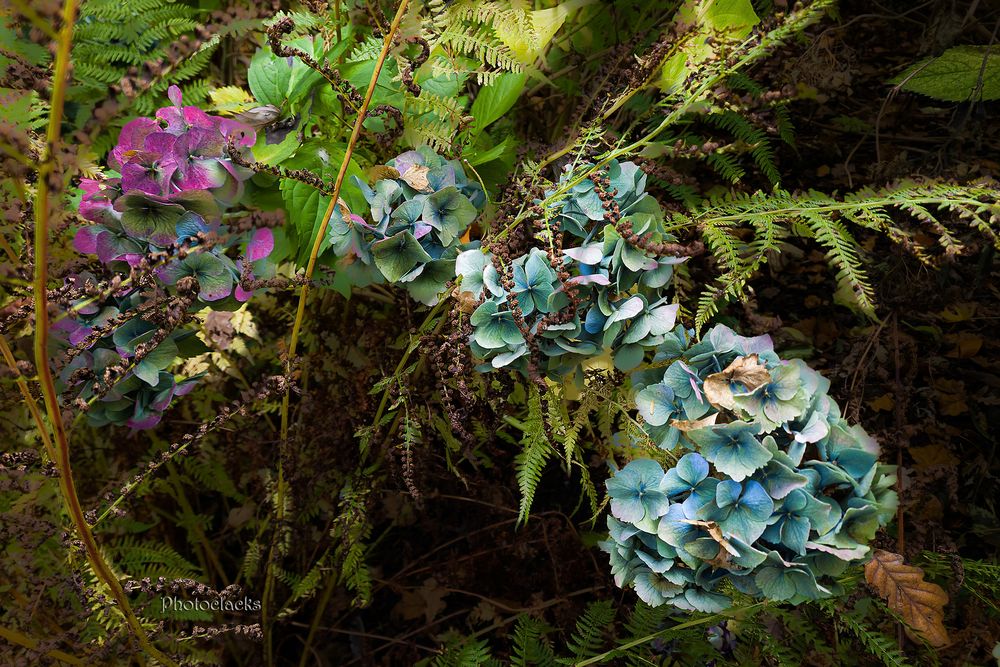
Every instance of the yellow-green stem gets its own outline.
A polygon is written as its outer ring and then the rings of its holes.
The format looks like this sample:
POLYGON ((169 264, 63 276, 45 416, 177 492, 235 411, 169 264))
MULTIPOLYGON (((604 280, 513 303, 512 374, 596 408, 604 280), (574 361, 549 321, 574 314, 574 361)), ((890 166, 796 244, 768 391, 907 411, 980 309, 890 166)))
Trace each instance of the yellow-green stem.
MULTIPOLYGON (((343 183, 372 98, 376 88, 378 78, 406 10, 409 0, 401 0, 391 25, 385 36, 382 50, 376 62, 367 91, 353 128, 335 183, 331 198, 314 240, 306 267, 305 276, 306 280, 301 287, 296 314, 290 337, 287 355, 290 363, 294 356, 304 319, 309 290, 309 283, 314 273, 321 244, 341 193, 343 183)), ((272 636, 268 614, 274 581, 273 558, 269 556, 267 566, 262 604, 262 625, 265 635, 265 648, 268 664, 273 664, 272 647, 272 636)), ((280 530, 285 508, 285 484, 281 456, 279 451, 275 508, 277 521, 276 530, 280 530)), ((289 419, 290 391, 286 390, 282 400, 281 413, 280 447, 284 447, 288 437, 289 419)))
POLYGON ((55 463, 59 471, 60 487, 68 513, 82 541, 90 564, 95 574, 108 588, 127 624, 144 651, 160 663, 172 667, 177 667, 174 662, 153 646, 140 622, 133 612, 126 594, 113 571, 102 555, 84 516, 75 485, 70 462, 68 439, 62 419, 58 398, 48 358, 48 339, 49 333, 47 285, 50 203, 50 181, 55 170, 56 148, 60 138, 64 104, 67 87, 72 36, 78 0, 64 0, 55 60, 45 157, 39 165, 35 206, 34 304, 35 310, 34 357, 39 381, 55 443, 55 463))

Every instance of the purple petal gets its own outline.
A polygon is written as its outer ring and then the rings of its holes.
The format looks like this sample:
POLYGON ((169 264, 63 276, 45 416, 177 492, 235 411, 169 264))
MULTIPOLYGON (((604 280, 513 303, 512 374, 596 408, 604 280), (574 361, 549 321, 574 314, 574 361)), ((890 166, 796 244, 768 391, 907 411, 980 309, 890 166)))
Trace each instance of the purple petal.
POLYGON ((82 179, 80 185, 84 193, 79 208, 80 215, 89 220, 102 223, 116 218, 113 208, 113 200, 121 194, 119 179, 110 179, 106 181, 98 181, 91 179, 82 179))
POLYGON ((166 132, 155 132, 146 136, 143 146, 145 151, 163 156, 172 150, 177 140, 177 136, 166 132))
POLYGON ((234 136, 238 137, 237 145, 249 147, 256 143, 256 133, 252 128, 245 124, 233 119, 224 118, 220 122, 219 128, 223 136, 227 138, 234 136))
POLYGON ((218 132, 222 119, 221 117, 217 117, 211 116, 198 107, 192 106, 188 106, 183 109, 185 122, 192 128, 198 128, 218 132))
POLYGON ((414 226, 413 235, 415 239, 420 239, 432 230, 432 226, 425 223, 417 222, 414 226))
MULTIPOLYGON (((123 187, 129 190, 138 190, 150 194, 159 195, 163 194, 158 173, 142 164, 136 163, 128 163, 123 166, 122 171, 122 181, 123 187)), ((174 169, 170 167, 171 171, 174 169)))
POLYGON ((174 107, 166 107, 159 109, 156 113, 156 118, 166 123, 166 131, 172 134, 180 135, 193 128, 212 130, 217 130, 222 119, 210 116, 197 107, 189 106, 184 108, 174 107))
POLYGON ((375 228, 370 225, 360 216, 356 214, 350 214, 348 217, 351 223, 358 225, 366 229, 371 230, 375 228))
POLYGON ((174 392, 175 396, 183 396, 193 390, 197 383, 197 380, 186 380, 177 384, 174 392))
POLYGON ((273 232, 268 228, 256 229, 247 247, 247 256, 249 261, 255 261, 266 258, 273 251, 274 245, 274 239, 273 232))
MULTIPOLYGON (((111 232, 98 235, 96 245, 96 253, 100 261, 106 264, 127 257, 119 245, 115 236, 111 232)), ((141 255, 136 255, 136 257, 141 257, 141 255)))
POLYGON ((137 430, 144 430, 149 429, 157 425, 162 418, 162 414, 152 413, 141 419, 130 418, 127 422, 127 425, 131 428, 137 430))
POLYGON ((145 138, 152 133, 162 131, 160 125, 153 119, 143 117, 132 120, 123 127, 119 135, 118 143, 111 151, 109 162, 111 166, 119 170, 129 159, 131 152, 143 149, 145 138))
POLYGON ((234 292, 234 296, 237 301, 241 302, 245 302, 249 300, 252 296, 254 292, 253 290, 248 291, 243 289, 241 285, 237 284, 234 292))
POLYGON ((97 254, 98 240, 102 233, 109 233, 103 227, 97 226, 84 226, 79 228, 74 237, 73 244, 75 250, 82 254, 97 254))
POLYGON ((207 190, 223 186, 227 180, 227 173, 217 159, 205 159, 190 162, 178 167, 173 183, 182 190, 207 190))
POLYGON ((182 106, 182 92, 177 85, 171 85, 168 89, 168 98, 171 102, 173 104, 178 107, 182 106))
POLYGON ((222 135, 218 132, 207 129, 194 127, 176 139, 170 152, 170 161, 177 164, 179 168, 183 168, 183 163, 194 157, 222 157, 224 144, 222 135))
POLYGON ((173 285, 182 278, 188 275, 181 261, 177 260, 173 260, 167 264, 156 269, 155 272, 158 279, 168 285, 173 285))
POLYGON ((150 403, 150 408, 155 411, 161 413, 168 408, 176 392, 176 385, 159 393, 158 398, 150 403))
POLYGON ((566 284, 574 284, 583 285, 590 284, 605 285, 610 285, 610 279, 606 275, 597 273, 588 275, 577 276, 569 278, 566 282, 566 284))
POLYGON ((69 341, 70 345, 75 347, 81 343, 93 330, 91 327, 80 327, 75 330, 70 332, 69 337, 69 341))
POLYGON ((424 165, 424 158, 419 152, 411 150, 403 153, 394 159, 394 166, 401 176, 412 167, 416 165, 424 165))

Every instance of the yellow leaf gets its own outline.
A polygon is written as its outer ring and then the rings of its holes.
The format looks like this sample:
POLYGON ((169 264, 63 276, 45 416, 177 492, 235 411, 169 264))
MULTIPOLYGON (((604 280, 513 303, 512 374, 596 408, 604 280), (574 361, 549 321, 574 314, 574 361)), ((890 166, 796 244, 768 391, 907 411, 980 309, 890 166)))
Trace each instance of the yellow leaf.
POLYGON ((968 412, 969 408, 966 402, 966 393, 964 383, 960 380, 954 380, 943 378, 936 378, 932 383, 935 390, 935 397, 939 405, 941 414, 949 416, 956 416, 968 412))
POLYGON ((495 22, 493 26, 496 35, 511 51, 518 60, 525 64, 533 63, 553 38, 570 13, 584 6, 591 4, 597 0, 569 0, 555 7, 530 12, 531 23, 533 30, 527 31, 517 29, 516 25, 503 22, 495 22))
POLYGON ((865 567, 866 581, 906 623, 906 632, 914 640, 922 639, 933 646, 938 647, 946 645, 949 641, 948 633, 943 623, 944 608, 948 601, 948 596, 941 587, 924 580, 924 573, 920 568, 904 564, 902 555, 882 550, 875 550, 872 559, 865 567))
POLYGON ((946 322, 956 323, 969 320, 975 315, 977 308, 977 304, 968 302, 954 303, 936 314, 946 322))
POLYGON ((917 468, 944 467, 956 467, 959 461, 946 447, 939 445, 926 445, 928 446, 913 447, 909 448, 909 452, 915 461, 917 468))
POLYGON ((238 86, 225 86, 213 90, 209 92, 209 97, 212 103, 212 109, 217 112, 233 114, 241 112, 253 107, 257 104, 251 94, 238 86))
POLYGON ((952 358, 971 358, 976 356, 982 347, 983 340, 980 336, 970 333, 962 332, 955 334, 948 334, 944 336, 945 340, 955 347, 945 355, 952 358))
POLYGON ((890 393, 887 393, 867 402, 868 406, 877 412, 890 412, 895 406, 893 395, 890 393))

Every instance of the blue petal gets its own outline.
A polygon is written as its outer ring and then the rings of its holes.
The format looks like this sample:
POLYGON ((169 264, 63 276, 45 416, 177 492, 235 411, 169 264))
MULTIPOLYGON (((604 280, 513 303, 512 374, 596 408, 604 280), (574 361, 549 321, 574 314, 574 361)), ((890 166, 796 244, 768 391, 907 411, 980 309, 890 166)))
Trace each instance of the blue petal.
POLYGON ((646 422, 652 426, 663 426, 674 413, 674 392, 670 387, 663 384, 654 384, 648 386, 638 393, 636 397, 636 405, 640 414, 646 422))
POLYGON ((732 505, 738 501, 743 488, 738 482, 726 479, 718 484, 715 491, 716 493, 715 499, 716 505, 720 508, 724 508, 732 505))
POLYGON ((612 513, 616 518, 629 522, 636 522, 642 520, 646 513, 645 507, 638 496, 628 497, 629 498, 612 499, 610 504, 612 513))
POLYGON ((692 486, 708 477, 709 467, 708 463, 704 457, 697 453, 689 453, 682 457, 674 468, 681 479, 687 482, 692 486))
POLYGON ((770 516, 773 511, 774 507, 773 501, 762 486, 753 480, 746 482, 743 494, 739 502, 740 507, 749 513, 750 517, 757 521, 764 521, 770 516))

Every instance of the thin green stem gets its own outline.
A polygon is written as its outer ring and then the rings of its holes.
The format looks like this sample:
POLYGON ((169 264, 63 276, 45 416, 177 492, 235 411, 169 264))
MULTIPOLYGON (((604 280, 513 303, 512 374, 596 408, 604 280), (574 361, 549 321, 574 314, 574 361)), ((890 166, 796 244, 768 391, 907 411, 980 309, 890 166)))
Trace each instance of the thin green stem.
POLYGON ((0 333, 0 352, 9 368, 15 375, 15 380, 24 401, 35 423, 44 447, 51 461, 56 461, 56 453, 40 410, 35 399, 30 392, 27 382, 16 365, 16 360, 4 336, 0 333))

